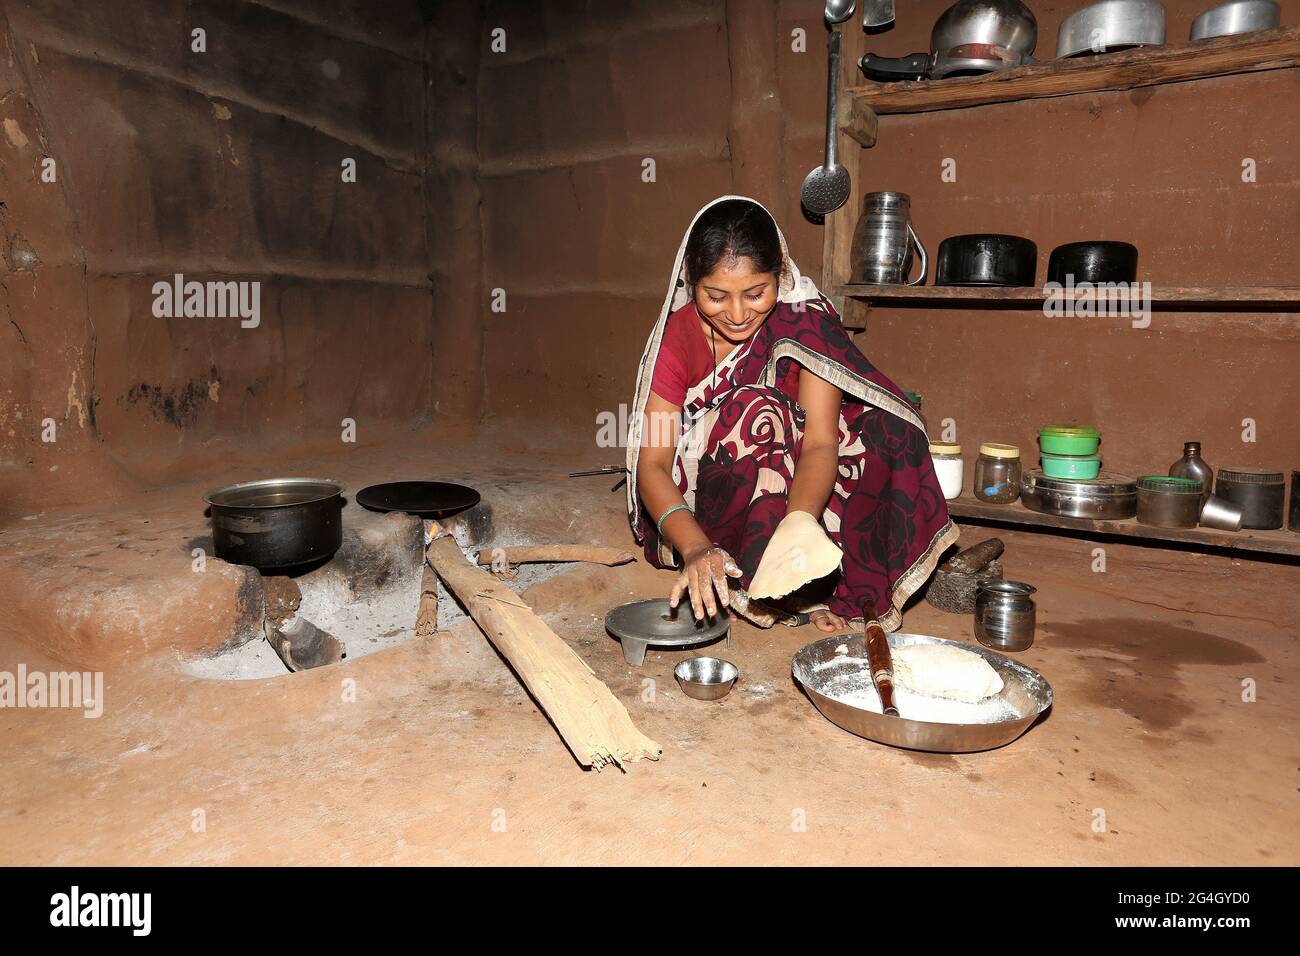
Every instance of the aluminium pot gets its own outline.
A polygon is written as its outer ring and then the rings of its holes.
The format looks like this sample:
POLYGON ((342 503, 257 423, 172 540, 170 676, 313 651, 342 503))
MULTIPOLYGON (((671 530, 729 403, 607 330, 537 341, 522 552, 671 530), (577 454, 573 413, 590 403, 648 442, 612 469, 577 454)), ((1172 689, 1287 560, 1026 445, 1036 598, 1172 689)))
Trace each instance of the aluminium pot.
POLYGON ((300 478, 281 478, 243 482, 218 488, 204 496, 211 509, 214 549, 217 557, 232 564, 248 565, 264 571, 286 569, 325 560, 338 551, 342 541, 341 517, 343 485, 331 480, 300 478))
POLYGON ((927 78, 937 79, 950 76, 986 73, 1034 62, 1031 55, 1037 42, 1037 22, 1032 12, 1021 0, 958 0, 939 17, 932 31, 930 51, 901 57, 883 57, 869 52, 858 61, 863 74, 872 79, 895 80, 927 78))
POLYGON ((1280 23, 1280 6, 1273 0, 1232 0, 1207 10, 1196 17, 1190 29, 1190 40, 1198 40, 1244 34, 1278 27, 1280 23))
POLYGON ((1154 0, 1103 0, 1078 10, 1062 22, 1058 33, 1057 56, 1062 59, 1080 54, 1095 54, 1113 52, 1131 47, 1164 45, 1166 38, 1166 12, 1163 4, 1154 0))
POLYGON ((949 237, 940 244, 936 261, 935 284, 941 286, 995 286, 1026 287, 1034 285, 1037 262, 1037 248, 1034 242, 1026 238, 1000 234, 970 234, 949 237))

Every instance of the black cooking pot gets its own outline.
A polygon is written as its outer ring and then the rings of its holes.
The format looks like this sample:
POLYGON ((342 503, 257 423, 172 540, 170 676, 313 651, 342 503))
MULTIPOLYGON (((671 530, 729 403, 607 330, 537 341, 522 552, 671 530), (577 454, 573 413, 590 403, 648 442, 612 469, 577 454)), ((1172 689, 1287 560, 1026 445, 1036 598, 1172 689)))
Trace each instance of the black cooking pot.
POLYGON ((938 252, 936 274, 936 286, 1000 286, 1023 287, 1033 286, 1036 272, 1037 248, 1034 242, 1026 238, 1000 234, 971 234, 949 237, 941 242, 938 252))
POLYGON ((211 509, 214 547, 217 557, 233 564, 249 565, 260 570, 280 570, 326 559, 338 551, 342 541, 341 511, 343 486, 335 481, 301 478, 255 480, 231 485, 209 492, 205 498, 211 509))
POLYGON ((1067 285, 1067 276, 1072 276, 1075 285, 1081 282, 1099 283, 1104 282, 1120 282, 1131 283, 1136 281, 1138 249, 1130 243, 1117 241, 1084 241, 1064 244, 1055 248, 1050 255, 1047 272, 1048 280, 1063 285, 1067 285))

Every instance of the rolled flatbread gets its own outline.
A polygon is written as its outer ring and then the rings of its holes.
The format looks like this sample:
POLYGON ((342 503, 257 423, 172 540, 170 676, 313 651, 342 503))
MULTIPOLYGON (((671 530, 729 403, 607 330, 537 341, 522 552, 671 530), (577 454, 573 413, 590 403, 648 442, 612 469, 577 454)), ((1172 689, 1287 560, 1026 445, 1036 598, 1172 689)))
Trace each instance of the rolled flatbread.
POLYGON ((842 552, 830 539, 815 518, 806 512, 794 511, 787 514, 778 525, 764 552, 748 590, 749 596, 757 599, 782 597, 796 590, 809 582, 825 576, 838 568, 843 556, 842 552))

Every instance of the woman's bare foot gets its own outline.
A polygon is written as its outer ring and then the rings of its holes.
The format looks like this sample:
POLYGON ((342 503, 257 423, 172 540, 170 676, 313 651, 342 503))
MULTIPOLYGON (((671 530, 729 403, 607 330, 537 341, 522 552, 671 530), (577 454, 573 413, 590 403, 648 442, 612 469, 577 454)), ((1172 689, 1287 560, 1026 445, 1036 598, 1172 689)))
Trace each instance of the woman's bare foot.
POLYGON ((841 630, 845 630, 848 626, 844 619, 826 609, 819 609, 811 612, 811 622, 820 630, 827 633, 833 633, 841 630))

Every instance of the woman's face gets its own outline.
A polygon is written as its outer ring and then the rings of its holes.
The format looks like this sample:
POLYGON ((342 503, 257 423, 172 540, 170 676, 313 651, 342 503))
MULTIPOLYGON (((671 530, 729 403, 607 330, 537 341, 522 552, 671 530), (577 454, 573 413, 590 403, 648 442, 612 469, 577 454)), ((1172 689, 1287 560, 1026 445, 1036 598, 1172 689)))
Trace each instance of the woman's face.
POLYGON ((730 261, 724 257, 709 275, 700 280, 694 287, 694 301, 701 316, 720 336, 733 343, 740 343, 752 336, 776 305, 778 293, 777 276, 770 272, 756 272, 754 262, 746 257, 730 261))

